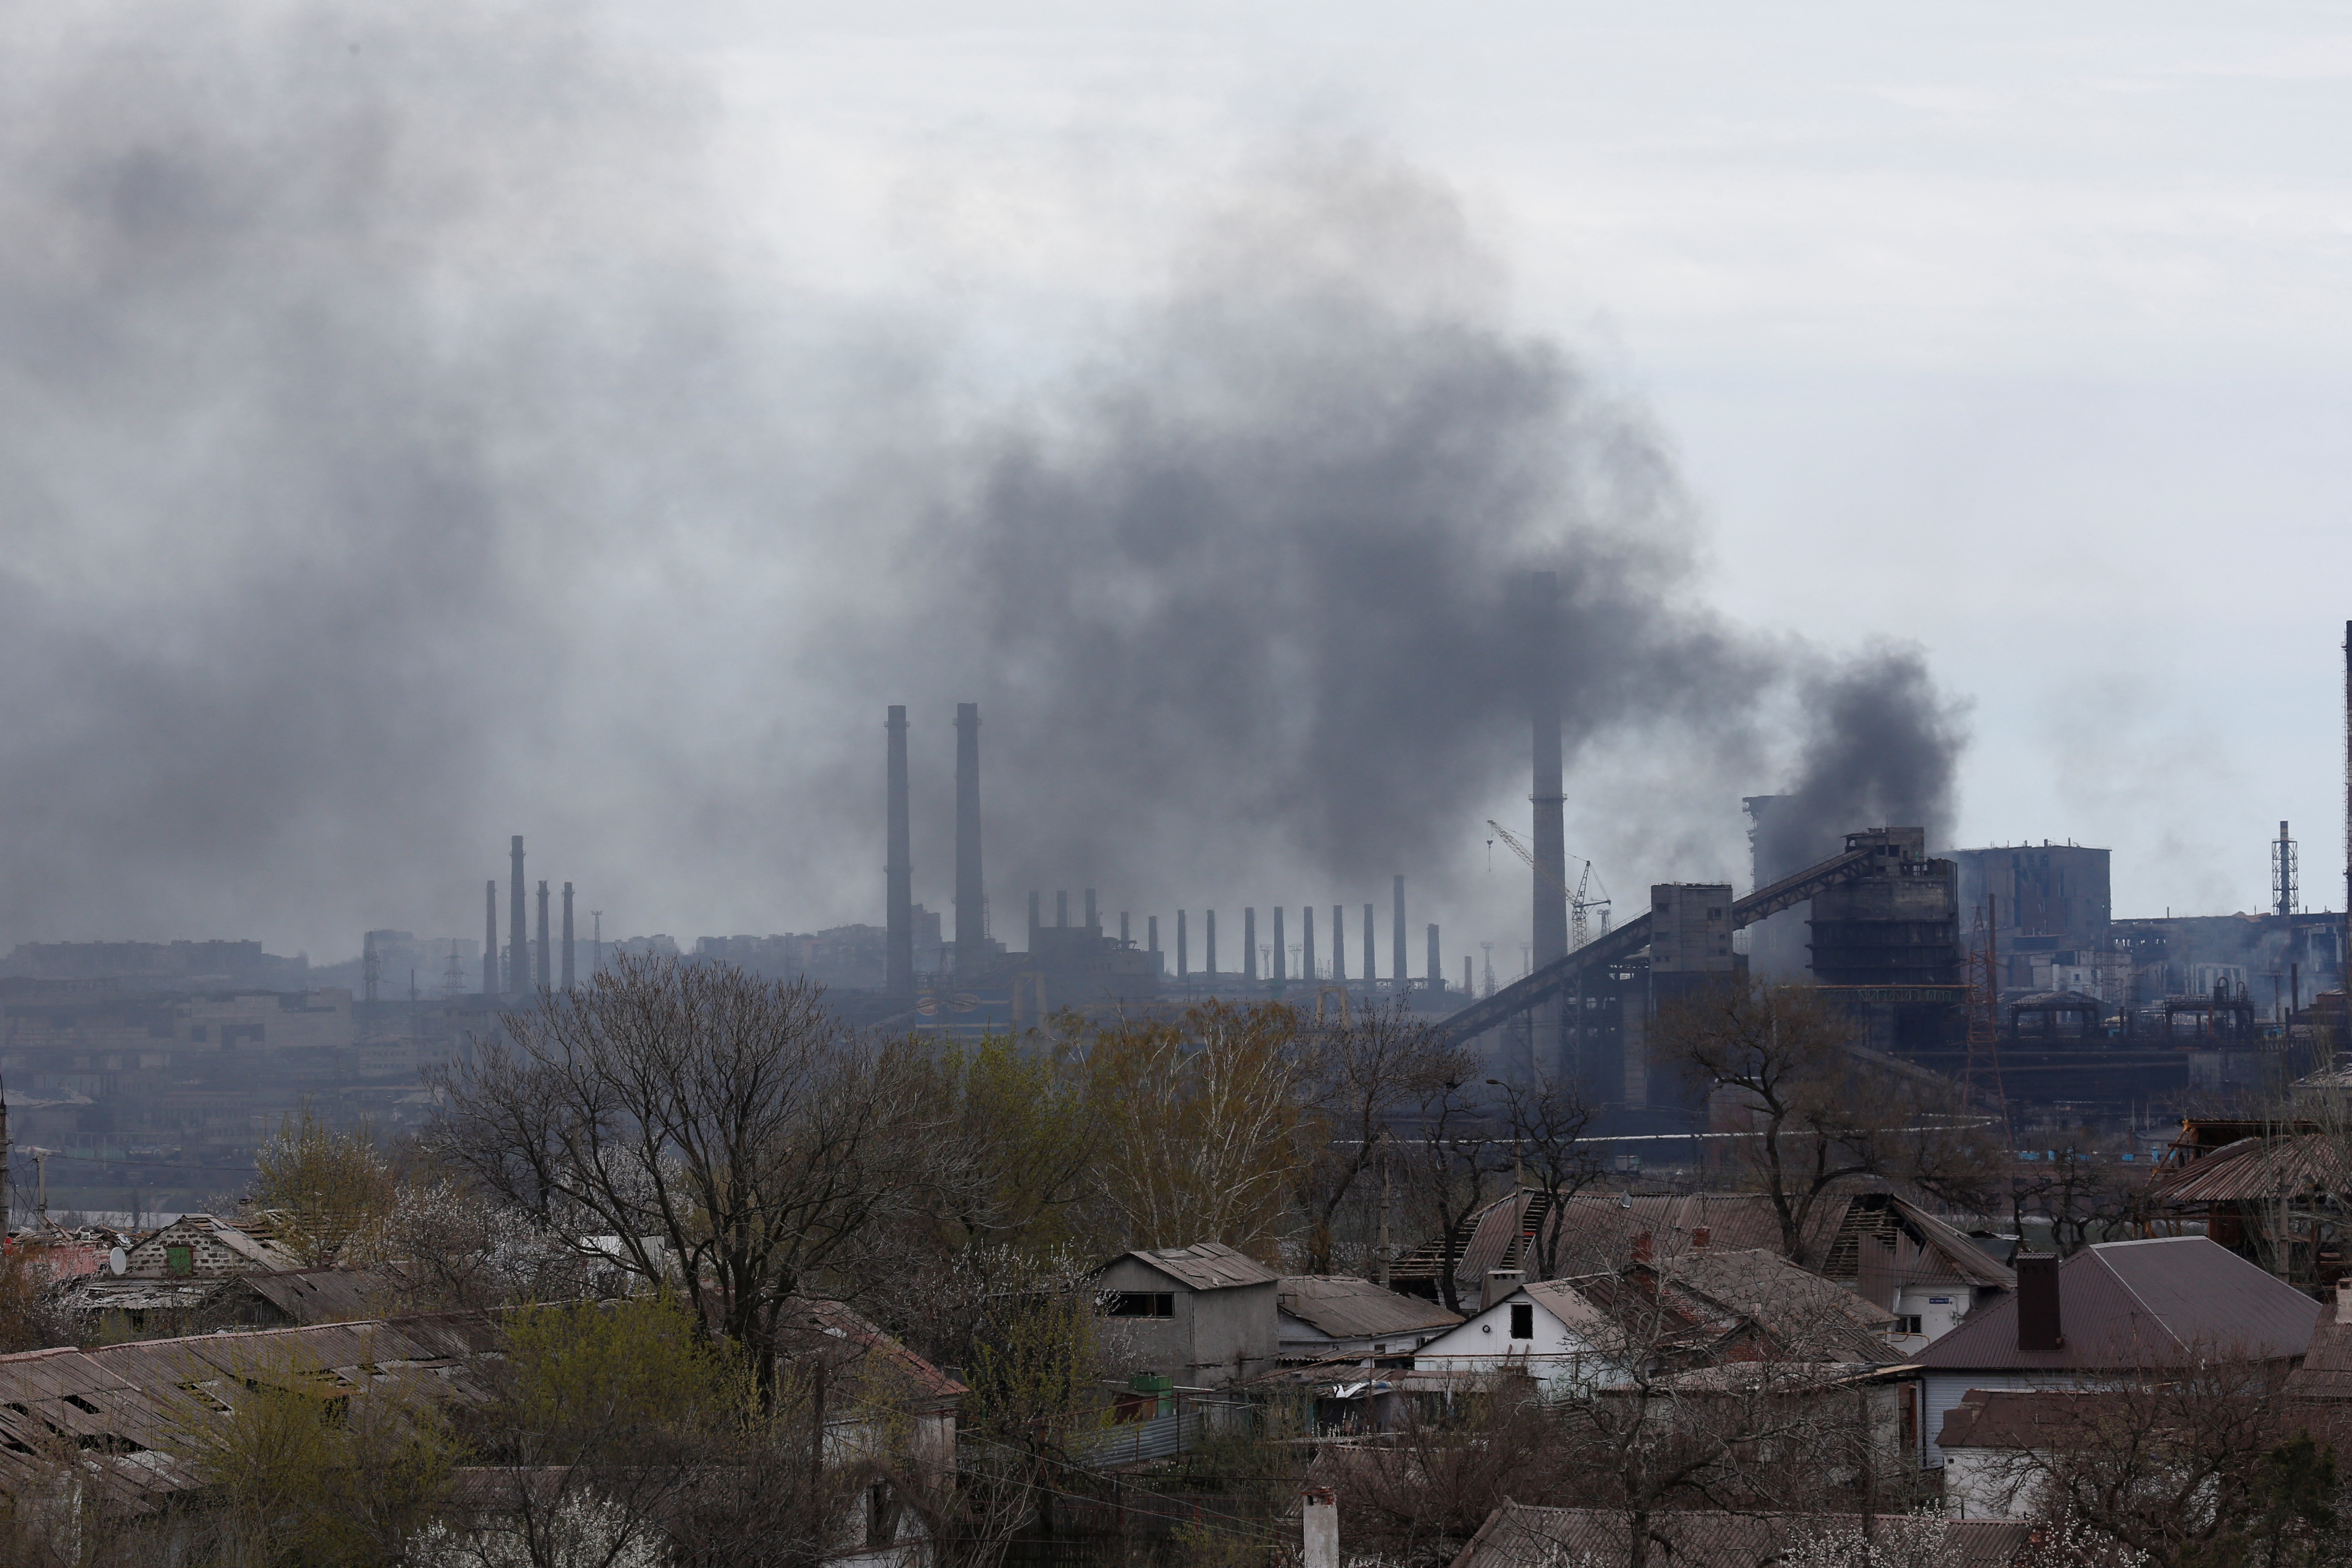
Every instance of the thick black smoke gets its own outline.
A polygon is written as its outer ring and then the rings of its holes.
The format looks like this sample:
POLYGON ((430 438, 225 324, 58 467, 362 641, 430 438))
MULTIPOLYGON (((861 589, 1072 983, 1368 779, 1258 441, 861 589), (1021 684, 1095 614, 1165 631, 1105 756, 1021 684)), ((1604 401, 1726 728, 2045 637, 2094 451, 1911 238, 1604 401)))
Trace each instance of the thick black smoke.
POLYGON ((1811 677, 1803 683, 1806 704, 1815 724, 1799 759, 1796 782, 1761 814, 1755 833, 1756 862, 1767 877, 1789 874, 1839 852, 1844 834, 1864 826, 1922 826, 1933 848, 1949 846, 1955 811, 1954 771, 1963 741, 1957 707, 1937 692, 1922 658, 1915 651, 1893 648, 1811 677))
POLYGON ((774 931, 878 915, 880 709, 914 706, 920 801, 918 897, 945 902, 950 705, 983 703, 996 926, 1008 935, 1024 887, 1102 885, 1115 905, 1371 897, 1392 869, 1425 877, 1527 787, 1526 650, 1504 609, 1510 582, 1531 568, 1560 574, 1570 784, 1636 746, 1689 757, 1695 795, 1623 802, 1628 840, 1731 842, 1738 795, 1771 787, 1775 710, 1799 712, 1803 833, 1950 816, 1951 721, 1916 656, 1897 650, 1841 665, 1724 625, 1698 599, 1691 511, 1657 435, 1557 345, 1513 328, 1494 271, 1444 190, 1361 147, 1307 148, 1239 173, 1157 289, 1033 393, 973 410, 935 301, 897 311, 814 295, 758 258, 698 151, 693 84, 623 70, 557 12, 285 7, 216 17, 138 5, 70 12, 0 66, 15 112, 0 128, 0 940, 255 934, 341 956, 370 924, 469 932, 509 831, 531 836, 534 875, 576 879, 614 931, 774 931))

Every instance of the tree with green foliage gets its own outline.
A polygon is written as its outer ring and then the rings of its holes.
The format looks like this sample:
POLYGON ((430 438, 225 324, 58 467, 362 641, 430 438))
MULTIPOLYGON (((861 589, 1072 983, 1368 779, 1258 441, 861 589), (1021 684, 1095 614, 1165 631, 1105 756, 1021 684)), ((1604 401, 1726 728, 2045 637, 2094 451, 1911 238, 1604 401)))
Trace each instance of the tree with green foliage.
POLYGON ((331 1126, 306 1098, 298 1111, 282 1117, 276 1133, 257 1151, 257 1176, 250 1196, 254 1207, 286 1216, 278 1238, 309 1268, 373 1259, 397 1193, 390 1170, 365 1121, 343 1130, 331 1126))

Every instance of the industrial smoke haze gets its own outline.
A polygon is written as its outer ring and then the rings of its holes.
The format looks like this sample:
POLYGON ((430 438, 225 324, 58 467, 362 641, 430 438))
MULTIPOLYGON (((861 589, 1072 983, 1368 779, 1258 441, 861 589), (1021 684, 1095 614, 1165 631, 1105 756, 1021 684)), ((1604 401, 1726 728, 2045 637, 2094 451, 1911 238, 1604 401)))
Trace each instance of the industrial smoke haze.
POLYGON ((1524 819, 1527 657, 1503 609, 1515 574, 1560 574, 1570 798, 1650 853, 1620 880, 1732 872, 1741 794, 1791 792, 1776 826, 1827 847, 1850 826, 1951 820, 1954 712, 1910 649, 1835 655, 1726 625, 1701 598, 1697 527, 1660 436, 1559 346, 1513 326, 1505 284, 1444 185, 1361 144, 1284 145, 1235 173, 1150 279, 1012 390, 991 392, 946 301, 846 296, 811 285, 750 236, 709 156, 708 96, 687 76, 648 77, 555 10, 259 6, 224 16, 131 4, 47 17, 0 62, 0 221, 14 238, 0 258, 0 941, 246 934, 339 958, 373 924, 468 932, 510 831, 617 931, 764 931, 880 918, 881 710, 906 701, 915 720, 918 899, 948 904, 952 704, 982 704, 989 875, 998 933, 1015 940, 1026 888, 1101 886, 1111 908, 1370 899, 1401 869, 1437 896, 1486 815, 1524 819), (1646 752, 1677 757, 1680 791, 1614 801, 1580 794, 1646 752))

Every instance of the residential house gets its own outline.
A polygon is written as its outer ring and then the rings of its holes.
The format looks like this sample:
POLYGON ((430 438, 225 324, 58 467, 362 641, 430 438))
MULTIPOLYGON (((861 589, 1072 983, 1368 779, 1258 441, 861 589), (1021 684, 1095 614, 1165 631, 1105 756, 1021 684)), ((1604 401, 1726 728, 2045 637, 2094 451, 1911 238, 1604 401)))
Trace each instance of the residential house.
POLYGON ((1867 1368, 1896 1360, 1885 1331, 1892 1316, 1762 1248, 1719 1254, 1687 1252, 1672 1260, 1637 1260, 1618 1270, 1574 1279, 1531 1281, 1498 1292, 1493 1304, 1425 1344, 1414 1357, 1416 1371, 1524 1373, 1557 1399, 1591 1394, 1633 1376, 1736 1360, 1799 1362, 1867 1368))
MULTIPOLYGON (((1397 1263, 1390 1275, 1397 1290, 1442 1300, 1439 1278, 1451 1259, 1458 1302, 1478 1300, 1490 1273, 1513 1270, 1532 1279, 1576 1277, 1611 1271, 1640 1255, 1666 1262, 1698 1251, 1786 1250, 1779 1210, 1762 1194, 1578 1194, 1555 1206, 1547 1194, 1522 1188, 1467 1217, 1449 1237, 1433 1238, 1397 1263)), ((1817 1204, 1804 1224, 1800 1250, 1809 1267, 1902 1320, 1902 1349, 1920 1349, 2014 1286, 2014 1273, 1977 1242, 1918 1205, 1891 1192, 1829 1195, 1817 1204)))
POLYGON ((2021 1255, 2017 1261, 2018 1290, 1984 1310, 1913 1358, 1921 1369, 1920 1462, 1932 1468, 1946 1463, 1937 1437, 1946 1417, 1971 1391, 2093 1387, 2215 1357, 2242 1359, 2289 1371, 2303 1363, 2323 1310, 2314 1300, 2204 1237, 2184 1237, 2096 1244, 2065 1259, 2021 1255))
POLYGON ((2041 1517, 2036 1492, 2041 1463, 2098 1423, 2100 1408, 2117 1400, 2113 1391, 2075 1389, 2000 1390, 1974 1389, 1945 1414, 1937 1442, 1944 1456, 1943 1494, 1947 1510, 1962 1518, 2028 1520, 2041 1517))
POLYGON ((1412 1355, 1424 1342, 1463 1321, 1462 1316, 1422 1299, 1404 1296, 1366 1279, 1352 1277, 1310 1276, 1281 1278, 1276 1297, 1278 1351, 1284 1362, 1370 1359, 1391 1366, 1410 1366, 1412 1355))
POLYGON ((229 1328, 268 1328, 362 1320, 379 1316, 396 1288, 394 1281, 378 1274, 336 1268, 317 1268, 205 1279, 116 1278, 103 1273, 76 1278, 56 1293, 55 1304, 75 1321, 79 1337, 86 1342, 114 1343, 135 1339, 171 1336, 229 1328))
MULTIPOLYGON (((1864 1526, 1859 1516, 1837 1514, 1760 1514, 1693 1510, 1655 1512, 1647 1519, 1651 1561, 1678 1568, 1767 1568, 1810 1542, 1830 1542, 1844 1548, 1836 1560, 1860 1560, 1864 1526)), ((1629 1560, 1632 1525, 1628 1514, 1617 1510, 1538 1507, 1505 1502, 1454 1558, 1451 1568, 1561 1568, 1565 1564, 1624 1563, 1629 1560)), ((2008 1568, 2024 1559, 2032 1542, 2032 1527, 2016 1522, 1891 1516, 1871 1521, 1871 1532, 1885 1552, 1873 1559, 1933 1563, 1937 1568, 2008 1568)))
POLYGON ((139 1239, 127 1248, 121 1277, 137 1279, 213 1279, 250 1273, 289 1270, 301 1267, 300 1259, 277 1238, 274 1225, 260 1220, 241 1226, 205 1214, 188 1214, 139 1239))
POLYGON ((1200 1386, 1241 1381, 1273 1368, 1280 1352, 1277 1316, 1281 1276, 1235 1249, 1212 1241, 1187 1247, 1126 1252, 1101 1265, 1093 1275, 1098 1310, 1109 1322, 1116 1353, 1138 1366, 1169 1376, 1178 1386, 1200 1386))

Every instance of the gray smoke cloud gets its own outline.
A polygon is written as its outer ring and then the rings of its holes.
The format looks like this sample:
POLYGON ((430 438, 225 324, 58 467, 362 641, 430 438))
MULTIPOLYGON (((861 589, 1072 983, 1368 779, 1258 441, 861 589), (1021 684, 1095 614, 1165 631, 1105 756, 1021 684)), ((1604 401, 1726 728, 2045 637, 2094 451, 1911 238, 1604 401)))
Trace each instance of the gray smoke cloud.
MULTIPOLYGON (((1571 779, 1635 745, 1686 751, 1729 838, 1738 795, 1769 786, 1781 710, 1796 714, 1802 814, 1826 832, 1888 819, 1948 824, 1958 731, 1915 652, 1828 656, 1726 625, 1700 599, 1696 524, 1660 436, 1560 346, 1514 327, 1498 273, 1443 186, 1361 145, 1291 147, 1237 174, 1155 292, 1028 392, 971 405, 939 301, 891 308, 817 294, 761 260, 709 174, 697 84, 624 63, 559 10, 256 6, 229 22, 135 4, 75 11, 0 63, 15 113, 1 128, 0 486, 0 941, 255 934, 341 957, 368 924, 470 931, 509 831, 530 835, 539 874, 684 935, 879 918, 880 708, 905 700, 918 720, 919 897, 946 901, 951 704, 983 703, 992 894, 1006 935, 1023 888, 1099 885, 1141 908, 1366 889, 1423 868, 1525 784, 1524 649, 1502 609, 1516 574, 1560 574, 1571 779)), ((1689 835, 1669 806, 1634 803, 1628 837, 1689 835)))

